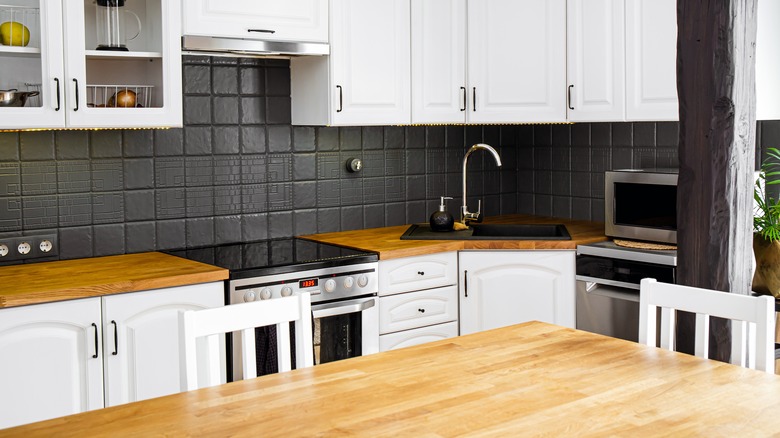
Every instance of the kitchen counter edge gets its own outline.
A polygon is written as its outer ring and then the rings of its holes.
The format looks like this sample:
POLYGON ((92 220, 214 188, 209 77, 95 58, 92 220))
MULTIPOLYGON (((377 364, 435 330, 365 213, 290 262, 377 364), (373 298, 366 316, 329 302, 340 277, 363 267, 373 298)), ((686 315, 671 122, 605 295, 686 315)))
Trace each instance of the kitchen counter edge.
POLYGON ((571 240, 401 240, 400 237, 411 224, 396 226, 298 236, 304 239, 378 253, 381 260, 432 254, 442 252, 464 250, 575 250, 578 245, 603 241, 608 239, 604 234, 604 223, 598 222, 526 215, 504 215, 486 218, 484 223, 515 224, 565 224, 571 236, 571 240))
POLYGON ((229 270, 218 267, 157 252, 131 254, 5 266, 0 268, 0 278, 3 278, 3 287, 0 291, 0 309, 28 305, 157 289, 226 280, 229 276, 229 270))

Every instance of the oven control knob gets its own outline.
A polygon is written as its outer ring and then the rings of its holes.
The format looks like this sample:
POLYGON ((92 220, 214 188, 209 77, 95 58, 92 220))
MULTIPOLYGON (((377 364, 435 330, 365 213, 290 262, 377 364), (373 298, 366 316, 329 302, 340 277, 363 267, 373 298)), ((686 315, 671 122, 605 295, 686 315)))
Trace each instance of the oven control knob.
POLYGON ((282 297, 286 297, 291 296, 293 292, 291 287, 289 286, 284 286, 281 290, 281 295, 282 297))
POLYGON ((362 288, 363 287, 367 286, 368 282, 369 282, 368 277, 364 274, 363 274, 359 276, 357 282, 358 286, 362 288))
POLYGON ((345 278, 344 279, 343 284, 346 289, 350 289, 353 287, 354 283, 354 278, 350 276, 345 278))
POLYGON ((248 290, 244 295, 244 301, 247 302, 251 302, 256 300, 256 295, 254 291, 252 290, 248 290))
POLYGON ((334 291, 336 287, 336 281, 333 279, 329 279, 325 282, 324 286, 324 290, 329 293, 334 291))
POLYGON ((263 288, 260 292, 259 297, 260 295, 260 299, 265 300, 270 299, 272 295, 271 290, 268 288, 263 288))

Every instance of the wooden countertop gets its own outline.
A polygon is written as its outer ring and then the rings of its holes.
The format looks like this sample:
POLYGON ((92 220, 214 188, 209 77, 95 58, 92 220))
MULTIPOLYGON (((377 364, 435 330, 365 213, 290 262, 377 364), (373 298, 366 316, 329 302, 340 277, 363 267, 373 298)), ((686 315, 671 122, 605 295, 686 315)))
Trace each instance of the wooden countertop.
POLYGON ((550 436, 770 436, 778 433, 780 402, 780 378, 774 375, 541 322, 532 322, 397 350, 104 409, 0 431, 0 437, 165 436, 316 436, 329 435, 390 436, 454 436, 458 435, 511 436, 526 434, 550 436))
POLYGON ((0 308, 122 293, 224 280, 228 278, 229 270, 157 252, 132 254, 19 265, 0 267, 0 277, 3 281, 0 291, 0 308))
POLYGON ((576 249, 577 245, 608 240, 604 233, 604 223, 524 215, 503 215, 487 218, 484 223, 562 223, 566 226, 572 238, 571 240, 410 240, 401 240, 400 236, 408 229, 408 225, 299 236, 305 239, 334 244, 378 253, 380 260, 468 249, 576 249))

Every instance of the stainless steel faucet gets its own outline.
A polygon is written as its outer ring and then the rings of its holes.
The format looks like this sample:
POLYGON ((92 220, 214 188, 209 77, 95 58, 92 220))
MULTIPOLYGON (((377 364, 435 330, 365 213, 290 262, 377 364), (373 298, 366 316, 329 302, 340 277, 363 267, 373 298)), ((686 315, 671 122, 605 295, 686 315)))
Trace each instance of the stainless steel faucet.
POLYGON ((467 205, 467 165, 469 156, 476 151, 482 149, 491 153, 496 162, 497 166, 501 167, 502 163, 498 152, 492 147, 486 144, 479 143, 472 146, 466 153, 463 160, 463 173, 462 177, 463 189, 463 203, 461 207, 461 217, 460 221, 465 224, 469 221, 479 221, 481 212, 481 199, 478 203, 478 209, 476 213, 469 212, 467 205))

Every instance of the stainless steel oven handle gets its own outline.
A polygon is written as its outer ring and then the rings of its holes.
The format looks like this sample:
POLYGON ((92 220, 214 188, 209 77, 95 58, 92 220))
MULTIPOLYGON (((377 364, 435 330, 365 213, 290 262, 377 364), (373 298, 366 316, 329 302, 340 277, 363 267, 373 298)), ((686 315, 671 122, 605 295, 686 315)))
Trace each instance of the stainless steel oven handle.
POLYGON ((594 277, 585 276, 581 275, 576 275, 576 280, 579 281, 589 282, 599 284, 630 289, 640 290, 639 284, 636 284, 618 281, 610 280, 594 277))
POLYGON ((314 318, 319 318, 361 312, 376 305, 376 297, 360 299, 312 306, 312 311, 314 318))

